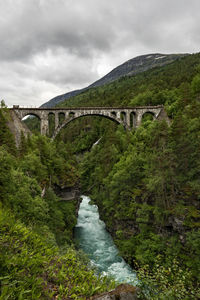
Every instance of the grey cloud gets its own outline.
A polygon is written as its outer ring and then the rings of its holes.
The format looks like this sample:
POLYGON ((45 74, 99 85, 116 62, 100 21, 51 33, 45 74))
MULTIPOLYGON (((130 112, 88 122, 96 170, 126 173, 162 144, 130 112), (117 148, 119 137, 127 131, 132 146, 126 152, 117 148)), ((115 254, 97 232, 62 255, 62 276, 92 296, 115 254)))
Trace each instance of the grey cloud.
POLYGON ((65 83, 76 85, 80 85, 84 86, 91 82, 93 78, 97 77, 98 75, 96 71, 92 69, 93 62, 89 59, 83 59, 75 55, 71 55, 67 52, 62 49, 56 53, 48 50, 44 57, 39 56, 39 61, 36 60, 33 64, 34 66, 32 70, 34 77, 43 80, 53 83, 60 84, 67 84, 65 83), (89 70, 88 72, 85 70, 89 70))
POLYGON ((155 52, 198 52, 200 47, 199 25, 200 13, 200 4, 199 0, 96 0, 0 0, 0 39, 1 43, 0 52, 0 75, 2 79, 0 83, 1 97, 12 99, 11 103, 16 99, 24 99, 20 101, 35 101, 38 105, 52 97, 70 90, 83 87, 93 82, 99 78, 99 69, 108 71, 108 65, 110 69, 137 55, 155 52))
MULTIPOLYGON (((96 18, 96 12, 91 13, 87 6, 81 5, 78 11, 73 5, 70 7, 66 7, 64 1, 56 2, 58 6, 55 6, 55 1, 44 1, 42 9, 41 8, 40 1, 35 0, 33 1, 16 1, 16 10, 12 10, 4 19, 0 21, 0 36, 1 40, 0 57, 2 59, 23 59, 35 54, 36 53, 45 51, 50 47, 60 47, 65 48, 77 55, 90 56, 95 48, 97 51, 108 50, 110 46, 110 38, 115 34, 112 31, 112 27, 107 25, 107 21, 103 23, 101 19, 96 18)), ((4 11, 4 7, 1 3, 1 11, 4 11)), ((86 0, 85 3, 90 2, 86 0)))
MULTIPOLYGON (((121 37, 122 39, 118 38, 118 44, 119 46, 122 40, 127 46, 135 44, 135 48, 142 44, 146 50, 151 49, 155 49, 163 51, 168 50, 185 52, 184 48, 186 48, 189 39, 193 32, 198 32, 198 21, 200 9, 200 3, 198 0, 186 1, 179 0, 175 1, 170 0, 164 1, 150 0, 152 1, 134 1, 135 5, 132 6, 126 20, 122 17, 120 21, 127 25, 122 24, 121 37)), ((192 43, 195 44, 195 38, 192 43)))
MULTIPOLYGON (((106 52, 110 53, 115 44, 119 45, 124 38, 129 44, 135 42, 147 44, 156 42, 158 46, 163 43, 163 38, 167 33, 167 37, 171 34, 170 30, 170 23, 175 24, 172 29, 181 36, 187 29, 182 26, 181 20, 194 19, 194 15, 200 7, 198 0, 187 1, 181 0, 174 1, 170 0, 166 1, 150 0, 122 0, 108 1, 106 0, 62 1, 41 1, 37 0, 21 1, 17 0, 15 1, 8 1, 10 10, 9 13, 7 6, 5 18, 0 21, 0 36, 1 40, 0 59, 15 60, 24 60, 40 52, 44 52, 49 48, 55 48, 60 47, 67 50, 75 55, 83 57, 92 57, 94 52, 102 53, 106 52)), ((4 3, 2 2, 0 9, 4 12, 4 3)))

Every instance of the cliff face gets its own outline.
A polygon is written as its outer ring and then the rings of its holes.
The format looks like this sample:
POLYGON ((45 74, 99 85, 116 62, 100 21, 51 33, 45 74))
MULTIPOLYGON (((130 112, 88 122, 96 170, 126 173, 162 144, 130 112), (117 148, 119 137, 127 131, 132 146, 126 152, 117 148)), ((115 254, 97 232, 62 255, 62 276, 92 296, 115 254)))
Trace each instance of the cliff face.
POLYGON ((27 137, 29 133, 31 136, 31 132, 26 125, 22 122, 20 120, 17 115, 16 115, 14 111, 11 110, 10 113, 11 118, 10 119, 7 125, 14 136, 15 138, 16 146, 18 147, 20 143, 21 139, 21 134, 23 133, 25 137, 27 137))
POLYGON ((153 68, 163 66, 171 63, 178 59, 179 59, 189 54, 149 54, 136 57, 127 61, 114 69, 106 75, 100 79, 96 81, 87 87, 82 89, 72 91, 58 96, 53 98, 42 105, 41 107, 52 107, 63 101, 75 96, 91 88, 101 86, 116 80, 124 76, 132 76, 137 74, 148 70, 153 68))

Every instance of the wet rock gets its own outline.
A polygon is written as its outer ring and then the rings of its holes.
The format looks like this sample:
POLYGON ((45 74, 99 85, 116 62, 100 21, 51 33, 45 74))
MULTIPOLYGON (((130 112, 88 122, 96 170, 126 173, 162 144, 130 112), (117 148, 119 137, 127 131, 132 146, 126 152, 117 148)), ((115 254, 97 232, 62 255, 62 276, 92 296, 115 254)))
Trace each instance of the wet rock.
POLYGON ((177 217, 171 216, 169 219, 169 223, 172 227, 174 232, 178 232, 180 234, 184 232, 185 230, 183 224, 183 220, 178 219, 177 217))
POLYGON ((111 291, 112 292, 105 293, 101 295, 95 296, 91 299, 96 300, 136 300, 138 299, 137 294, 139 292, 139 288, 132 286, 128 284, 120 284, 116 289, 111 291))

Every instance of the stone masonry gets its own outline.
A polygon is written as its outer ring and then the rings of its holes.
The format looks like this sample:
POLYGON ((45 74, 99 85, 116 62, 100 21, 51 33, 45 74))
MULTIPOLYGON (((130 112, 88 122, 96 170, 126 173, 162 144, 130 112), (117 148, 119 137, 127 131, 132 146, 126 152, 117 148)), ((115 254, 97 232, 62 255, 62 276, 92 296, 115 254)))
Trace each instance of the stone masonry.
POLYGON ((26 115, 32 115, 36 116, 40 119, 41 125, 41 135, 48 135, 49 129, 49 114, 54 114, 55 118, 55 128, 54 133, 52 138, 55 138, 59 131, 70 122, 78 118, 85 116, 90 116, 90 115, 106 117, 119 124, 122 124, 126 129, 137 128, 141 124, 144 114, 148 113, 152 114, 154 120, 160 120, 165 119, 169 124, 169 120, 163 106, 162 105, 156 106, 125 107, 91 107, 69 108, 22 108, 15 104, 12 109, 21 121, 26 115), (63 120, 61 124, 60 117, 62 114, 63 120))

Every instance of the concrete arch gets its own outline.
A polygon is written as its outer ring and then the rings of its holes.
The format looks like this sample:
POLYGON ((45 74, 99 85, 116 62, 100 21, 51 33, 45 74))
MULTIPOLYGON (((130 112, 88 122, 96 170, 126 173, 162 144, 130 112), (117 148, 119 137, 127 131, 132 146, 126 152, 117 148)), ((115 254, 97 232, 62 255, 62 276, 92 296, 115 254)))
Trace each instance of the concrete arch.
POLYGON ((98 116, 103 117, 109 119, 114 122, 118 124, 121 124, 126 127, 126 124, 120 119, 111 115, 112 116, 97 113, 95 114, 85 113, 87 114, 84 114, 76 116, 69 118, 62 123, 62 124, 57 127, 52 137, 53 140, 58 134, 59 134, 60 130, 73 121, 80 118, 87 116, 98 116))

